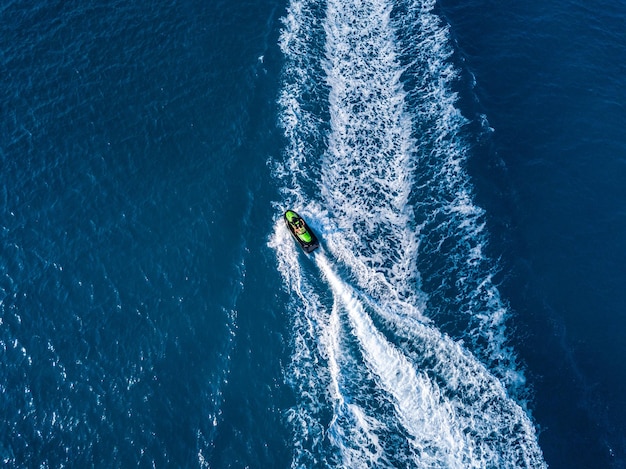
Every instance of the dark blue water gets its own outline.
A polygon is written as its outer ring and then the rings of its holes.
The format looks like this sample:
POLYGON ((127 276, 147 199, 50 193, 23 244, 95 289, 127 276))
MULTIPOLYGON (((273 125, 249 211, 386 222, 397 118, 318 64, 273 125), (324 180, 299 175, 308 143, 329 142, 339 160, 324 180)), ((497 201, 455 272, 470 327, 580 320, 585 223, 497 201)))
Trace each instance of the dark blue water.
MULTIPOLYGON (((2 314, 2 423, 0 451, 5 464, 15 467, 62 466, 187 466, 215 458, 235 444, 231 438, 217 448, 217 424, 230 420, 222 416, 223 391, 234 355, 235 330, 245 320, 236 307, 243 288, 246 251, 264 242, 249 236, 269 214, 252 219, 253 181, 265 167, 266 152, 258 146, 254 133, 269 134, 274 120, 265 121, 261 110, 275 93, 259 98, 256 91, 264 68, 260 58, 268 47, 276 14, 274 4, 247 5, 176 3, 146 4, 63 2, 27 5, 15 2, 2 7, 1 35, 3 89, 1 134, 2 314)), ((279 450, 270 455, 280 460, 279 450)))
MULTIPOLYGON (((520 313, 519 319, 532 330, 519 343, 534 377, 536 417, 542 429, 540 439, 547 461, 557 467, 624 467, 626 407, 622 398, 626 389, 624 323, 621 312, 626 305, 623 237, 626 233, 626 215, 622 203, 626 194, 626 140, 622 132, 626 121, 623 102, 625 8, 618 2, 590 3, 573 1, 551 5, 544 2, 523 5, 510 2, 496 5, 479 2, 443 2, 442 11, 450 19, 460 52, 477 83, 474 89, 479 107, 495 130, 487 146, 506 167, 500 173, 507 183, 499 185, 509 200, 507 223, 500 228, 515 240, 508 256, 514 275, 505 285, 514 308, 520 313)), ((494 197, 493 190, 485 188, 486 198, 494 197)))
POLYGON ((25 4, 13 1, 0 8, 0 177, 0 456, 6 467, 525 467, 586 468, 625 466, 626 376, 623 325, 626 219, 623 207, 626 145, 623 89, 626 8, 618 3, 519 3, 387 1, 183 2, 66 2, 25 4), (303 214, 322 239, 322 248, 310 257, 299 251, 279 219, 290 206, 303 214))

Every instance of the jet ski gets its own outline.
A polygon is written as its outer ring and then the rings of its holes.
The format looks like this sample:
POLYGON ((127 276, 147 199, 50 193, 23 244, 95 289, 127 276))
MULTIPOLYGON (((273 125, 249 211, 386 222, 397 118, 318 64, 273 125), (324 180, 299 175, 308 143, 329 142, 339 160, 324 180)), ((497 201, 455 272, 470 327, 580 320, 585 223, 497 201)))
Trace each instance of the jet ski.
POLYGON ((319 242, 317 237, 303 219, 295 212, 291 210, 287 210, 284 215, 284 219, 286 224, 294 238, 298 242, 305 252, 310 253, 319 247, 319 242))

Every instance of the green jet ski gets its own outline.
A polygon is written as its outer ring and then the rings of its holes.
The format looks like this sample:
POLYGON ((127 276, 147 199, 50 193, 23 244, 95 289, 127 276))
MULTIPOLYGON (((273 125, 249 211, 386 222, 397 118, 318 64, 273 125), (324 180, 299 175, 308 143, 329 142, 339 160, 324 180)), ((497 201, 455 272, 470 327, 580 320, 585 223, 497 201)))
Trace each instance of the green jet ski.
POLYGON ((298 242, 305 252, 310 253, 319 247, 319 242, 316 236, 303 219, 295 212, 291 210, 287 210, 284 215, 284 219, 286 224, 294 238, 298 242))

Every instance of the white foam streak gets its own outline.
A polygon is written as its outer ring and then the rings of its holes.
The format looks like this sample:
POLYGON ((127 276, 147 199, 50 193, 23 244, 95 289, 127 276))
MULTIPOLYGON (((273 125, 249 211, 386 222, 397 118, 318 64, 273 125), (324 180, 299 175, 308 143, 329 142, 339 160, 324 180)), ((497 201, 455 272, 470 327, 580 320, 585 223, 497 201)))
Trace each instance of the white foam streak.
POLYGON ((383 426, 375 417, 366 415, 365 411, 355 403, 347 402, 341 388, 342 370, 338 362, 338 356, 342 353, 340 341, 340 321, 338 309, 335 304, 330 319, 326 347, 331 381, 329 389, 331 400, 333 404, 333 416, 328 427, 329 440, 339 449, 343 467, 380 467, 383 451, 379 443, 376 430, 383 426))
POLYGON ((335 275, 326 258, 318 255, 316 260, 338 299, 346 308, 354 331, 365 352, 365 359, 385 390, 393 399, 396 412, 403 426, 412 438, 410 442, 421 456, 414 462, 428 465, 435 463, 440 464, 444 467, 463 467, 457 457, 463 454, 462 448, 457 447, 463 443, 463 436, 450 422, 450 412, 442 410, 442 406, 437 397, 438 391, 424 375, 418 375, 413 364, 376 329, 370 318, 364 311, 363 306, 349 286, 345 284, 335 275))
MULTIPOLYGON (((341 232, 328 238, 329 250, 352 268, 359 284, 379 299, 410 305, 421 305, 414 288, 417 282, 415 262, 418 245, 413 219, 407 205, 413 181, 411 149, 414 145, 411 119, 405 109, 405 94, 400 80, 403 70, 398 64, 390 18, 391 6, 383 2, 354 2, 330 1, 327 7, 325 29, 327 35, 325 68, 329 90, 330 131, 327 150, 323 158, 321 195, 339 223, 341 232), (371 275, 372 270, 380 275, 371 275)), ((413 314, 419 314, 419 308, 415 306, 413 314)))
POLYGON ((466 119, 457 107, 456 83, 459 78, 452 59, 453 51, 449 28, 431 11, 435 2, 419 0, 407 0, 406 14, 395 17, 394 28, 402 31, 407 40, 401 41, 403 53, 413 61, 407 73, 416 81, 408 90, 420 147, 419 157, 416 161, 416 170, 420 176, 413 200, 417 220, 422 229, 420 236, 420 256, 428 261, 425 267, 438 269, 430 274, 429 283, 443 287, 440 291, 429 291, 430 303, 439 306, 428 313, 429 317, 444 315, 443 322, 451 324, 468 343, 474 353, 487 363, 506 384, 511 392, 523 391, 524 378, 518 367, 515 354, 508 344, 506 323, 509 317, 507 305, 501 298, 493 278, 498 272, 498 263, 488 256, 489 235, 485 228, 485 211, 474 203, 473 188, 466 167, 471 147, 466 138, 466 119), (448 284, 454 284, 456 297, 444 296, 448 284))
POLYGON ((282 223, 277 222, 269 245, 277 251, 280 271, 296 297, 291 309, 293 313, 293 337, 295 354, 289 369, 290 380, 301 396, 301 403, 289 412, 289 418, 298 436, 293 442, 297 450, 292 467, 307 467, 320 459, 334 459, 334 454, 320 454, 319 447, 326 435, 338 450, 342 467, 378 467, 382 452, 374 429, 382 426, 375 417, 367 415, 357 404, 347 401, 342 391, 343 370, 339 362, 341 354, 341 328, 338 310, 334 306, 330 313, 305 280, 294 244, 282 223), (332 408, 332 418, 326 431, 321 425, 320 404, 328 400, 332 408))
POLYGON ((459 345, 429 326, 407 319, 399 324, 394 315, 361 299, 361 295, 337 276, 328 260, 322 253, 316 256, 317 263, 332 289, 336 300, 345 308, 353 330, 362 348, 366 363, 392 401, 399 421, 411 437, 410 442, 414 450, 412 455, 414 463, 422 467, 462 468, 497 467, 545 467, 532 423, 521 407, 508 397, 504 388, 487 370, 459 345), (382 317, 393 320, 396 328, 392 333, 410 341, 413 352, 389 341, 375 325, 365 309, 367 303, 382 317), (433 362, 433 368, 418 372, 418 365, 433 362), (501 439, 492 438, 495 431, 501 439))
POLYGON ((294 355, 285 373, 299 399, 288 415, 294 429, 294 467, 327 466, 348 467, 545 467, 532 422, 503 385, 519 382, 514 353, 507 348, 505 322, 508 312, 493 282, 494 266, 484 253, 487 240, 484 211, 473 203, 473 190, 465 168, 469 147, 462 136, 466 121, 457 108, 453 86, 456 76, 448 28, 431 12, 435 1, 406 0, 392 4, 386 0, 327 0, 326 4, 308 0, 291 0, 279 43, 286 59, 280 118, 287 141, 284 160, 271 162, 283 196, 276 209, 293 208, 302 213, 321 236, 323 247, 313 255, 328 284, 324 284, 278 221, 269 244, 277 253, 278 267, 292 296, 289 305, 294 355), (426 301, 449 308, 453 322, 459 320, 458 335, 476 355, 435 328, 439 311, 425 308, 426 301), (444 288, 423 294, 418 264, 419 259, 436 259, 431 278, 453 286, 459 293, 450 297, 444 288))

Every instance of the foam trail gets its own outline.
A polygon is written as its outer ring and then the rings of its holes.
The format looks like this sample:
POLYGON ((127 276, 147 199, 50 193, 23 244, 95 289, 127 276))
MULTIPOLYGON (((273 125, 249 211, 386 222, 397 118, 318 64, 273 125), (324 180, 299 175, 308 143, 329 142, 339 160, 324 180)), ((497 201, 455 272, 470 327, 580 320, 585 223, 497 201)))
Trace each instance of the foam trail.
POLYGON ((470 146, 464 136, 465 119, 456 105, 457 95, 453 90, 458 74, 450 58, 453 52, 447 27, 431 11, 435 2, 411 0, 394 5, 401 13, 393 14, 392 4, 383 0, 359 2, 329 0, 324 25, 326 36, 324 68, 329 89, 330 126, 327 149, 322 160, 320 189, 324 206, 329 208, 342 232, 327 238, 328 249, 351 269, 360 287, 390 309, 422 320, 435 319, 452 334, 467 341, 473 352, 489 365, 513 392, 523 393, 524 376, 519 370, 514 351, 509 347, 506 326, 509 312, 498 291, 494 278, 498 273, 498 264, 485 255, 488 243, 484 210, 474 204, 471 183, 465 168, 470 146), (422 289, 424 278, 427 282, 426 295, 422 289), (410 82, 403 82, 403 76, 411 76, 410 82), (425 308, 427 302, 436 307, 425 308))
POLYGON ((325 48, 325 71, 329 88, 330 130, 327 149, 323 157, 320 188, 325 207, 329 207, 342 232, 328 238, 328 246, 335 256, 350 266, 359 285, 380 301, 401 306, 403 310, 411 310, 411 314, 419 316, 423 301, 415 287, 419 282, 415 263, 418 245, 417 236, 410 208, 407 204, 413 182, 411 119, 405 107, 405 95, 400 78, 404 69, 398 63, 393 32, 390 23, 391 5, 381 1, 363 2, 329 1, 324 25, 327 38, 325 48))
POLYGON ((415 162, 416 184, 410 202, 415 207, 416 221, 420 228, 420 256, 418 262, 424 289, 428 293, 430 308, 428 315, 440 324, 446 324, 446 330, 457 337, 463 338, 474 353, 489 366, 513 393, 523 392, 524 376, 519 370, 514 352, 508 344, 507 322, 510 312, 505 300, 501 298, 495 278, 499 275, 499 264, 488 256, 489 244, 485 211, 475 204, 472 184, 466 168, 472 145, 468 140, 467 127, 468 121, 461 113, 457 105, 460 78, 453 59, 454 51, 449 27, 432 11, 435 5, 434 0, 408 0, 398 4, 399 12, 394 18, 393 26, 399 32, 398 43, 402 63, 406 64, 406 74, 412 78, 406 83, 407 101, 414 115, 414 133, 417 137, 419 148, 415 162))
MULTIPOLYGON (((387 393, 392 396, 397 414, 402 424, 412 438, 410 442, 421 452, 426 448, 437 448, 436 454, 429 455, 446 467, 461 467, 462 460, 457 458, 462 454, 462 449, 449 447, 448 443, 463 441, 463 435, 446 421, 449 416, 448 412, 442 412, 435 397, 436 392, 427 380, 419 376, 413 364, 377 330, 350 287, 342 282, 335 274, 324 256, 319 254, 315 259, 323 273, 328 280, 334 292, 347 309, 352 326, 365 351, 365 358, 387 393), (441 442, 445 443, 441 449, 441 442)), ((426 462, 422 459, 414 462, 426 462)))
POLYGON ((382 453, 375 430, 382 426, 376 417, 368 415, 361 407, 345 395, 345 364, 339 363, 342 359, 341 342, 341 326, 337 307, 328 308, 312 288, 306 272, 298 259, 298 251, 282 222, 277 222, 269 245, 278 252, 279 270, 295 295, 290 305, 295 353, 288 370, 289 382, 300 395, 300 403, 289 411, 288 418, 295 431, 294 446, 296 450, 291 467, 308 467, 321 463, 328 466, 355 467, 380 467, 382 453), (324 403, 332 410, 329 418, 324 416, 324 403), (325 438, 334 445, 330 450, 323 447, 325 438), (323 424, 324 420, 329 420, 326 429, 323 424))
POLYGON ((276 209, 293 208, 302 213, 321 236, 323 248, 313 256, 327 283, 322 280, 307 258, 299 255, 285 230, 277 226, 271 241, 288 291, 293 294, 287 305, 293 328, 292 344, 294 355, 285 373, 299 400, 288 412, 294 431, 294 467, 545 467, 532 421, 508 392, 517 374, 514 353, 506 347, 505 320, 508 312, 492 280, 496 271, 484 252, 487 240, 483 210, 473 204, 472 188, 465 168, 469 147, 463 136, 464 119, 456 106, 451 40, 443 22, 431 12, 434 1, 402 0, 392 3, 387 0, 291 0, 279 42, 285 58, 280 120, 287 142, 283 161, 270 161, 282 197, 276 209), (436 328, 443 324, 447 333, 467 343, 467 349, 436 328))
POLYGON ((374 416, 368 416, 365 410, 345 396, 342 387, 343 376, 345 372, 339 363, 342 352, 339 310, 335 303, 330 318, 328 339, 326 345, 331 382, 330 383, 329 392, 333 406, 333 416, 328 429, 329 438, 335 447, 339 448, 342 467, 379 467, 383 465, 384 455, 376 431, 384 425, 374 416))
MULTIPOLYGON (((409 441, 413 448, 410 456, 414 464, 425 467, 467 468, 474 467, 545 467, 532 423, 521 407, 508 397, 504 388, 486 369, 461 347, 427 325, 416 323, 410 328, 403 328, 398 334, 411 339, 411 347, 394 344, 386 336, 394 336, 394 331, 383 334, 376 326, 366 310, 367 300, 362 300, 362 295, 339 278, 325 255, 321 253, 316 255, 316 261, 339 303, 345 308, 352 328, 359 341, 367 364, 393 405, 397 417, 410 437, 409 441), (493 440, 492 435, 495 430, 503 440, 493 440), (423 366, 428 363, 436 365, 429 370, 423 366)), ((383 308, 377 308, 377 314, 385 315, 383 308)))
POLYGON ((317 292, 323 291, 308 260, 299 252, 282 223, 277 223, 270 245, 278 251, 280 270, 295 295, 289 307, 293 324, 294 357, 288 371, 289 381, 300 397, 298 405, 289 410, 288 417, 294 428, 294 467, 322 465, 329 467, 423 467, 482 468, 545 467, 532 423, 521 407, 508 397, 502 384, 465 349, 430 326, 404 315, 391 312, 341 279, 323 250, 314 254, 314 258, 335 299, 330 306, 317 292), (350 337, 356 337, 358 348, 352 347, 350 337), (382 322, 374 323, 372 313, 382 322))

